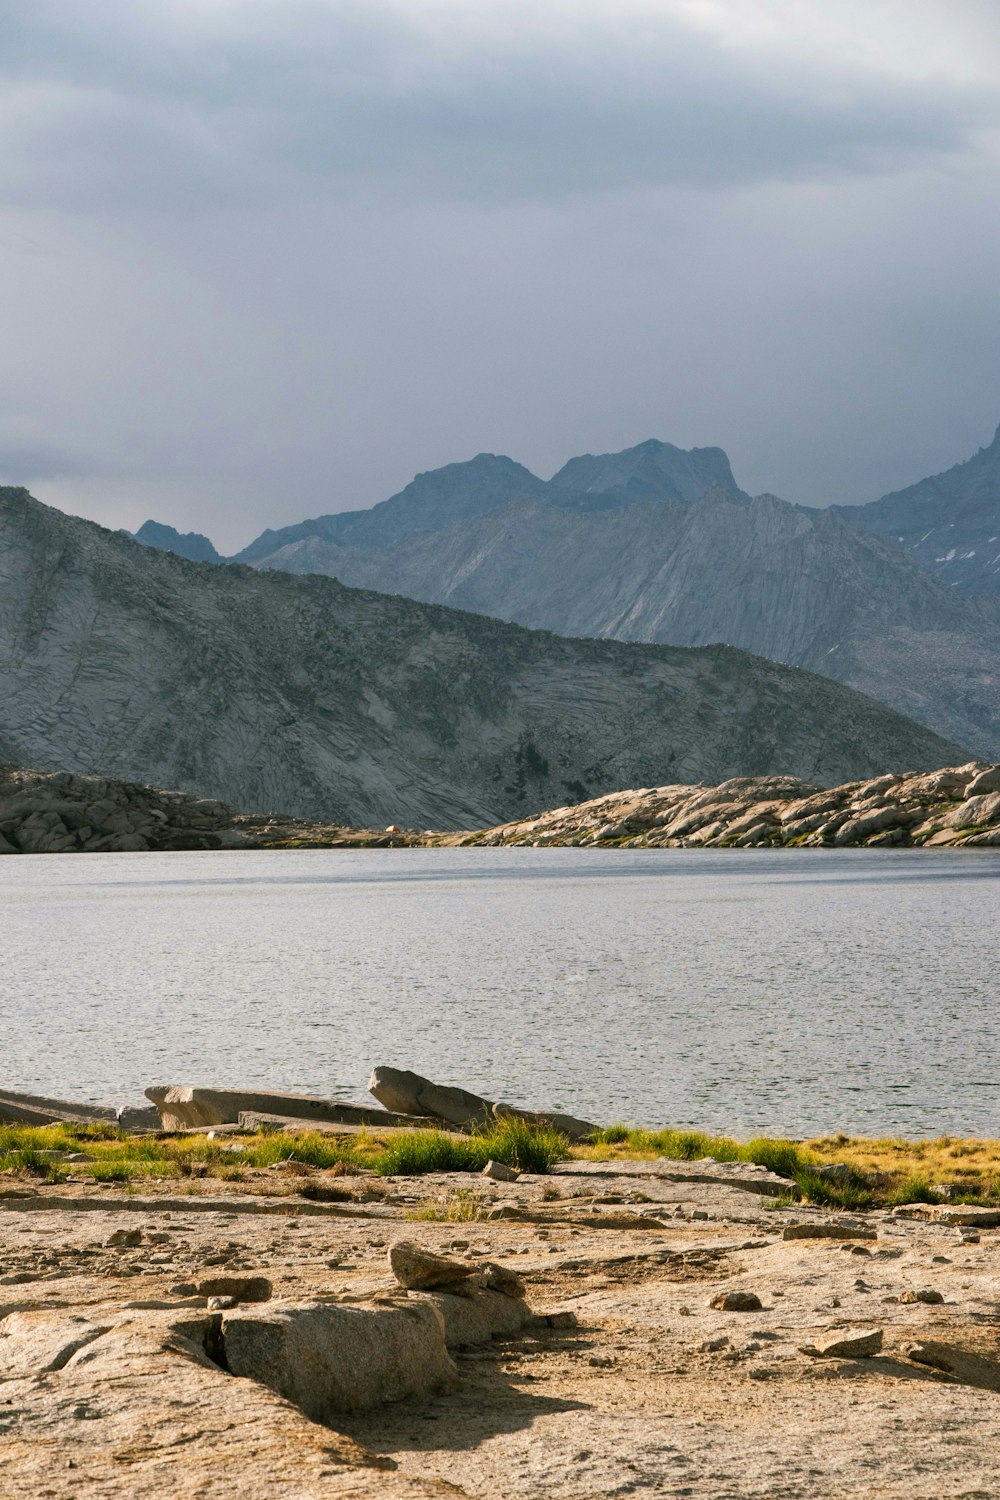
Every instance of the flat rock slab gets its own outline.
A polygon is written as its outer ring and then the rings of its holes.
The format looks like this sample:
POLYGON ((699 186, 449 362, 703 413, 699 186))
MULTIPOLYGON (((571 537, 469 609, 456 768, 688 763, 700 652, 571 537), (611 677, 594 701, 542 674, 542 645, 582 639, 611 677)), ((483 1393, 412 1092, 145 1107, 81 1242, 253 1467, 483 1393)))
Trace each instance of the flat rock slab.
POLYGON ((815 1357, 856 1359, 871 1357, 880 1352, 883 1342, 883 1333, 881 1329, 871 1330, 844 1330, 817 1339, 810 1345, 802 1345, 802 1351, 815 1357))
POLYGON ((556 1164, 551 1171, 559 1177, 571 1176, 591 1180, 619 1178, 657 1180, 667 1182, 726 1186, 770 1197, 798 1194, 796 1183, 756 1164, 740 1162, 724 1163, 706 1159, 691 1162, 659 1159, 645 1162, 627 1161, 564 1162, 556 1164))
POLYGON ((91 1105, 8 1091, 0 1091, 0 1122, 34 1125, 57 1123, 85 1124, 90 1123, 116 1123, 117 1113, 113 1107, 91 1105))
POLYGON ((352 1103, 275 1091, 221 1089, 171 1085, 147 1087, 145 1093, 158 1110, 163 1130, 180 1130, 239 1123, 241 1113, 252 1112, 299 1120, 343 1124, 387 1126, 410 1126, 426 1124, 424 1120, 352 1103))
POLYGON ((838 1222, 805 1222, 786 1225, 782 1232, 782 1239, 786 1241, 799 1240, 816 1240, 873 1241, 878 1239, 877 1231, 869 1226, 856 1222, 836 1221, 838 1222))
POLYGON ((1000 1362, 947 1344, 929 1340, 922 1340, 908 1346, 905 1350, 907 1357, 915 1362, 945 1373, 960 1383, 994 1391, 1000 1391, 1000 1362))

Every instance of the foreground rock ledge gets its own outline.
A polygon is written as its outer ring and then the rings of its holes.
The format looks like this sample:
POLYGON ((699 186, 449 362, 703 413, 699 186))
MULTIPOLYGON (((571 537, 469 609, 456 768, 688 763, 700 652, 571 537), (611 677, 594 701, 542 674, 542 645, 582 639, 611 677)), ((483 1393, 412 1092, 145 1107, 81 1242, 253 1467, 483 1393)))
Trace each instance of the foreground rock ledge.
MULTIPOLYGON (((0 1495, 85 1500, 204 1496, 211 1500, 611 1500, 625 1488, 726 1500, 830 1500, 830 1496, 903 1500, 1000 1493, 1000 1356, 996 1320, 996 1226, 968 1245, 954 1226, 883 1210, 859 1216, 780 1206, 695 1162, 564 1162, 556 1174, 502 1184, 471 1178, 484 1214, 516 1207, 517 1218, 425 1219, 470 1200, 467 1173, 389 1181, 377 1203, 356 1202, 350 1219, 259 1173, 237 1182, 148 1183, 141 1198, 111 1185, 76 1207, 74 1185, 30 1186, 0 1199, 0 1495), (851 1234, 783 1238, 783 1226, 808 1223, 851 1234), (902 1301, 905 1288, 935 1285, 942 1302, 902 1301), (213 1293, 238 1298, 239 1306, 212 1307, 213 1293), (438 1281, 425 1291, 400 1281, 438 1281)), ((363 1194, 367 1179, 336 1176, 337 1185, 363 1194)))
POLYGON ((931 772, 893 773, 828 789, 785 776, 739 777, 715 786, 670 785, 623 791, 482 830, 418 833, 394 825, 378 830, 304 821, 276 814, 243 814, 219 800, 98 777, 0 767, 0 854, 170 851, 212 849, 446 847, 464 846, 785 847, 1000 846, 1000 765, 972 762, 931 772))

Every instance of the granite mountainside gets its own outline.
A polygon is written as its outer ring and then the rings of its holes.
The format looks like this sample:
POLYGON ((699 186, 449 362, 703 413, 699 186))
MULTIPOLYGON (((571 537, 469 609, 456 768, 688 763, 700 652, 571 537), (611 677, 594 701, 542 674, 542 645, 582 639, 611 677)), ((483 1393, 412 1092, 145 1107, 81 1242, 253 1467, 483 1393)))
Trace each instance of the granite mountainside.
POLYGON ((331 578, 192 563, 41 505, 22 489, 0 489, 0 762, 176 787, 244 807, 357 825, 474 828, 621 788, 783 772, 825 784, 872 776, 899 765, 925 770, 964 759, 960 748, 871 700, 824 679, 716 645, 696 650, 561 638, 476 615, 347 588, 331 578))

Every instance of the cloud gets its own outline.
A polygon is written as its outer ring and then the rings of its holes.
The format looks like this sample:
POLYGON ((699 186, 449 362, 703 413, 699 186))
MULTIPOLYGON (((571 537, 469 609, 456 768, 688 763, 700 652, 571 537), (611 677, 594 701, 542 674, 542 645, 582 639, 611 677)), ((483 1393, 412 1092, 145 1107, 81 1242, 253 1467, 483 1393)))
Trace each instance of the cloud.
POLYGON ((884 56, 806 47, 809 15, 798 9, 797 47, 762 46, 725 4, 538 4, 536 0, 438 0, 290 0, 281 6, 259 0, 110 0, 97 7, 66 6, 63 0, 16 0, 7 6, 6 43, 0 52, 0 203, 84 212, 128 208, 199 212, 309 198, 502 203, 562 199, 614 190, 684 185, 711 189, 897 171, 924 160, 969 149, 994 108, 992 94, 969 77, 903 74, 884 56))

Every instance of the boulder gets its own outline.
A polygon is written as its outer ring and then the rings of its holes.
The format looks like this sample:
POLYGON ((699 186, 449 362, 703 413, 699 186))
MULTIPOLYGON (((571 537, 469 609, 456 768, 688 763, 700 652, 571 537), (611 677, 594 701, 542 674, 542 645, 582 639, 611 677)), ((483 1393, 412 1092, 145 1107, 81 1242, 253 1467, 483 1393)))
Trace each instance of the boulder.
POLYGON ((994 765, 980 771, 965 788, 965 798, 970 799, 987 793, 1000 792, 1000 765, 994 765))
POLYGON ((728 1312, 746 1312, 762 1310, 763 1305, 757 1294, 745 1291, 732 1291, 717 1295, 711 1300, 709 1305, 715 1309, 728 1312))
POLYGON ((479 1267, 435 1254, 410 1241, 399 1241, 388 1248, 387 1260, 395 1278, 401 1285, 409 1290, 430 1290, 447 1286, 451 1287, 476 1273, 479 1267))
POLYGON ((870 1331, 856 1330, 844 1330, 816 1339, 813 1344, 802 1346, 802 1351, 815 1357, 836 1358, 865 1358, 873 1356, 881 1350, 883 1341, 883 1332, 879 1329, 870 1331))
POLYGON ((239 1122, 241 1113, 251 1112, 274 1115, 303 1122, 311 1121, 372 1126, 414 1126, 428 1123, 408 1115, 399 1116, 366 1106, 281 1092, 208 1088, 173 1085, 149 1087, 145 1091, 146 1096, 156 1106, 163 1130, 198 1129, 239 1122))
POLYGON ((548 1125, 562 1132, 572 1141, 585 1139, 600 1128, 594 1124, 559 1113, 520 1110, 502 1103, 493 1102, 456 1087, 438 1085, 413 1072, 380 1065, 374 1069, 368 1084, 369 1091, 387 1110, 432 1117, 460 1130, 491 1124, 502 1116, 513 1116, 531 1123, 548 1125))
POLYGON ((455 1382, 457 1372, 446 1345, 441 1315, 430 1302, 397 1308, 326 1305, 281 1308, 262 1312, 243 1310, 222 1314, 220 1339, 229 1373, 256 1380, 290 1401, 316 1422, 329 1422, 334 1415, 418 1395, 429 1395, 455 1382))

